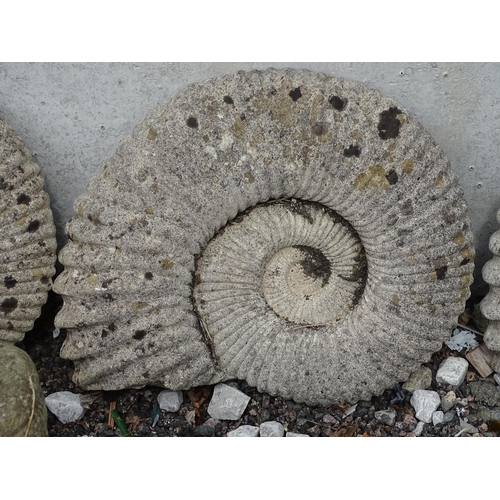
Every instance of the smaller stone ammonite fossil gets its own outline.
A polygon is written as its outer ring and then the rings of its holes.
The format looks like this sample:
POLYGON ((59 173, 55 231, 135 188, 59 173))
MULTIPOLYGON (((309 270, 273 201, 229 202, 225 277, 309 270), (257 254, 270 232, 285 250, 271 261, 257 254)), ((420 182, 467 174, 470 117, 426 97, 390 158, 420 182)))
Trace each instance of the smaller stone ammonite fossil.
POLYGON ((43 188, 44 182, 38 166, 23 143, 10 126, 0 119, 0 345, 0 436, 47 436, 47 413, 35 366, 27 354, 13 344, 23 339, 26 332, 32 329, 36 318, 40 315, 42 305, 46 302, 55 272, 56 250, 55 227, 53 221, 49 197, 43 188))
MULTIPOLYGON (((491 351, 495 352, 491 365, 496 372, 500 372, 500 230, 498 230, 491 235, 489 243, 489 248, 493 255, 492 259, 485 264, 482 270, 483 279, 489 284, 489 292, 483 299, 480 304, 480 308, 482 313, 489 321, 484 337, 484 341, 486 345, 491 351)), ((500 209, 497 213, 497 220, 500 224, 500 209)))
POLYGON ((265 392, 311 404, 365 400, 404 379, 442 346, 463 310, 472 278, 474 251, 464 195, 442 151, 406 110, 360 83, 306 71, 270 69, 221 77, 188 87, 153 110, 120 145, 74 206, 76 216, 66 225, 70 243, 59 254, 65 270, 56 280, 55 291, 64 297, 64 306, 56 318, 56 325, 69 331, 60 355, 75 361, 74 380, 86 389, 117 389, 157 384, 174 390, 239 378, 265 392))

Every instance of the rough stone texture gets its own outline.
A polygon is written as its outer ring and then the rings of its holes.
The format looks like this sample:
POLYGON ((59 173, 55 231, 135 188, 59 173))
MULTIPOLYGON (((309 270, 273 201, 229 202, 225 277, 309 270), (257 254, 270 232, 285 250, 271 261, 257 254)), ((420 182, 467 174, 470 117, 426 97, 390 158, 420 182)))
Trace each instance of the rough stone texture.
POLYGON ((80 395, 67 391, 60 391, 62 392, 57 392, 50 395, 45 398, 45 403, 48 409, 63 423, 73 422, 80 419, 85 412, 85 408, 83 408, 81 404, 80 395))
MULTIPOLYGON (((500 230, 498 230, 491 235, 489 243, 489 250, 493 253, 493 257, 483 266, 482 273, 483 278, 489 286, 489 292, 483 299, 480 304, 481 313, 488 319, 488 324, 483 339, 487 347, 496 354, 491 365, 495 371, 500 371, 500 230)), ((500 223, 500 210, 496 213, 497 222, 500 223)))
POLYGON ((158 395, 157 400, 161 409, 170 412, 177 412, 179 409, 183 401, 183 395, 182 391, 172 391, 167 390, 161 391, 158 395))
POLYGON ((444 415, 443 411, 435 411, 432 416, 432 422, 434 426, 438 425, 444 422, 444 415))
POLYGON ((286 437, 310 437, 309 435, 300 433, 291 432, 287 432, 286 435, 286 437))
POLYGON ((469 365, 468 361, 466 359, 459 357, 448 357, 441 363, 436 375, 436 381, 441 384, 448 384, 454 387, 459 387, 465 379, 469 365))
POLYGON ((425 425, 423 421, 419 421, 414 431, 414 435, 415 437, 419 437, 422 434, 424 426, 425 425))
POLYGON ((47 412, 35 365, 26 353, 9 342, 0 340, 0 437, 41 436, 48 437, 47 422, 47 412))
POLYGON ((43 189, 44 182, 37 164, 32 161, 31 155, 21 140, 10 126, 0 119, 0 228, 1 232, 0 247, 0 339, 15 342, 22 340, 25 333, 33 328, 34 321, 40 314, 41 308, 47 299, 47 293, 53 284, 51 279, 55 272, 56 248, 55 231, 49 198, 43 189))
POLYGON ((445 413, 452 409, 455 405, 457 401, 457 399, 456 395, 454 391, 449 391, 448 393, 441 398, 441 407, 443 411, 445 413))
POLYGON ((284 437, 284 428, 282 424, 278 422, 274 421, 263 422, 260 426, 260 437, 284 437))
POLYGON ((234 430, 227 433, 227 437, 258 437, 259 435, 259 427, 251 426, 247 425, 243 425, 234 430))
POLYGON ((46 302, 55 271, 56 249, 55 231, 49 198, 43 189, 44 185, 38 165, 33 162, 31 155, 20 138, 9 125, 0 119, 0 334, 0 436, 47 436, 46 411, 35 366, 27 355, 12 344, 23 339, 25 333, 33 328, 34 321, 40 314, 42 305, 46 302))
POLYGON ((267 70, 222 77, 188 87, 148 115, 105 164, 102 173, 90 182, 86 194, 75 200, 75 217, 66 227, 71 240, 59 255, 66 271, 56 281, 55 290, 64 296, 64 306, 56 319, 56 326, 70 329, 61 355, 76 362, 74 380, 84 388, 110 390, 154 384, 177 390, 239 377, 262 391, 314 405, 367 399, 406 377, 441 347, 463 309, 472 279, 474 252, 465 202, 456 178, 442 152, 412 117, 391 100, 360 84, 306 71, 267 70), (278 308, 279 296, 297 295, 296 304, 278 308), (331 298, 332 287, 344 300, 331 298), (331 237, 318 238, 326 227, 331 237))
POLYGON ((238 420, 245 410, 251 398, 239 390, 224 384, 217 384, 214 389, 213 395, 207 410, 210 416, 215 419, 226 420, 238 420))
POLYGON ((375 418, 379 421, 386 425, 392 426, 395 422, 396 416, 396 411, 391 408, 386 410, 382 410, 375 412, 375 418))
POLYGON ((410 401, 415 410, 415 415, 417 419, 428 424, 432 421, 432 416, 439 406, 441 402, 441 400, 438 393, 434 391, 422 390, 416 390, 413 394, 410 401))
POLYGON ((410 392, 414 392, 416 390, 422 390, 426 389, 430 387, 432 382, 432 371, 429 367, 421 366, 418 370, 412 373, 408 379, 403 385, 402 388, 410 392))
POLYGON ((485 382, 475 382, 470 384, 471 393, 475 397, 476 401, 481 403, 485 403, 492 406, 500 406, 500 392, 496 390, 495 385, 485 382))

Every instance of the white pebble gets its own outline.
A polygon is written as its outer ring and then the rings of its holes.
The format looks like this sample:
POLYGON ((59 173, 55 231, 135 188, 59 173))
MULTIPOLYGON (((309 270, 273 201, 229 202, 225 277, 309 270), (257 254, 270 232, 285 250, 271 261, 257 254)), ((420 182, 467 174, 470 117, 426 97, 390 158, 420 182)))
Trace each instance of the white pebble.
POLYGON ((417 425, 414 431, 414 435, 417 437, 419 437, 422 433, 424 426, 424 422, 422 421, 420 421, 417 425))
POLYGON ((444 415, 443 411, 437 411, 433 413, 432 418, 432 422, 434 426, 441 424, 444 420, 444 415))
POLYGON ((45 398, 45 402, 48 409, 64 424, 79 420, 85 412, 85 409, 81 406, 80 395, 72 393, 68 391, 60 391, 62 392, 57 392, 50 395, 45 398))
POLYGON ((180 408, 183 401, 183 395, 182 391, 175 391, 165 390, 158 393, 157 400, 161 409, 170 412, 177 412, 180 408))
POLYGON ((415 390, 410 401, 415 410, 415 415, 417 419, 428 424, 432 421, 432 416, 439 406, 441 402, 441 399, 436 391, 421 390, 415 390))
POLYGON ((286 435, 286 437, 310 437, 309 435, 305 434, 291 432, 287 432, 286 435))
POLYGON ((455 387, 459 387, 465 379, 469 365, 468 361, 466 359, 459 357, 449 357, 441 363, 436 375, 436 380, 438 383, 451 385, 455 387))
POLYGON ((259 427, 256 427, 247 425, 243 425, 234 430, 227 433, 227 437, 257 437, 259 434, 259 427))
POLYGON ((207 410, 209 415, 213 418, 221 420, 238 420, 244 412, 251 398, 242 392, 232 387, 225 384, 217 384, 214 389, 213 395, 207 410))
POLYGON ((270 421, 264 422, 260 425, 260 437, 284 437, 284 428, 282 424, 278 422, 274 421, 270 421))

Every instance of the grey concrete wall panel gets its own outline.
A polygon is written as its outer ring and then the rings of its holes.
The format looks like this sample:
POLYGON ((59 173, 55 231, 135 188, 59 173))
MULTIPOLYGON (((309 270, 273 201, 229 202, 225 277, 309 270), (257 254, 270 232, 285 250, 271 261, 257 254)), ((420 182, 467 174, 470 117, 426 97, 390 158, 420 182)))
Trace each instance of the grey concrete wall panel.
POLYGON ((239 377, 264 392, 312 404, 365 400, 404 379, 439 350, 463 311, 472 279, 474 252, 466 203, 457 177, 442 151, 411 114, 394 101, 359 83, 305 70, 268 70, 237 73, 189 86, 151 111, 119 146, 74 205, 75 215, 66 227, 70 241, 58 255, 65 269, 53 286, 64 298, 64 306, 56 318, 56 326, 70 329, 60 355, 75 361, 75 382, 90 390, 160 385, 177 390, 239 377))

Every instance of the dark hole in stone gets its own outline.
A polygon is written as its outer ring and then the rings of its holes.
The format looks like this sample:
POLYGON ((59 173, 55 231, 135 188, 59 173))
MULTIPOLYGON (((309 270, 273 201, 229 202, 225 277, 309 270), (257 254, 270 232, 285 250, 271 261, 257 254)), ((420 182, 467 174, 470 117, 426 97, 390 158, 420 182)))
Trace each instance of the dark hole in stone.
POLYGON ((298 87, 293 90, 289 92, 289 96, 293 99, 294 102, 298 100, 302 95, 300 88, 301 87, 298 87))
POLYGON ((460 266, 462 266, 467 264, 471 261, 470 260, 469 258, 465 258, 461 261, 460 266))
POLYGON ((398 176, 397 172, 393 169, 391 169, 385 176, 390 185, 393 185, 397 183, 398 181, 398 176))
POLYGON ((353 157, 351 156, 359 157, 361 152, 361 150, 358 146, 354 145, 350 145, 349 148, 344 149, 344 156, 347 157, 353 157))
POLYGON ((188 118, 186 122, 189 127, 193 128, 197 128, 198 126, 198 122, 196 118, 191 116, 191 117, 188 118))
POLYGON ((277 91, 276 90, 273 86, 270 91, 270 92, 271 95, 275 95, 277 91))
POLYGON ((28 232, 34 232, 38 230, 40 226, 40 222, 39 220, 35 220, 31 222, 30 222, 27 229, 28 232))
POLYGON ((401 209, 402 214, 406 216, 412 215, 414 211, 413 210, 412 201, 409 199, 404 202, 401 209))
POLYGON ((7 329, 10 330, 14 330, 14 326, 12 322, 10 321, 8 321, 7 324, 7 329))
POLYGON ((7 289, 11 289, 12 288, 17 284, 17 280, 11 276, 6 276, 4 279, 4 284, 7 289))
POLYGON ((332 96, 329 98, 329 102, 333 107, 333 108, 339 111, 340 111, 344 110, 347 103, 347 99, 343 99, 337 96, 332 96))
POLYGON ((242 113, 240 116, 240 118, 242 121, 246 120, 246 115, 242 113))
POLYGON ((113 332, 116 330, 116 327, 114 323, 110 323, 112 324, 108 325, 108 329, 113 332))
POLYGON ((324 129, 323 124, 320 123, 316 123, 313 128, 313 131, 315 135, 319 136, 323 134, 324 129))
POLYGON ((380 117, 378 126, 379 136, 382 140, 386 140, 390 139, 395 138, 399 135, 399 130, 402 123, 395 117, 403 112, 396 107, 392 107, 387 110, 383 111, 379 116, 380 117))
POLYGON ((149 379, 150 373, 148 371, 144 371, 142 374, 143 377, 147 379, 148 377, 149 379))
POLYGON ((146 272, 144 275, 145 279, 150 280, 154 279, 153 278, 153 274, 150 272, 146 272))
POLYGON ((108 335, 108 331, 106 329, 102 329, 101 336, 101 338, 106 338, 108 335))
POLYGON ((144 330, 136 330, 133 336, 134 339, 139 340, 143 339, 145 337, 146 333, 146 331, 144 330))
POLYGON ((320 250, 309 246, 299 245, 295 245, 294 247, 301 251, 304 255, 303 259, 300 263, 304 273, 312 278, 322 280, 322 286, 325 286, 328 282, 331 275, 331 265, 329 261, 320 250))
POLYGON ((45 285, 49 284, 50 282, 50 281, 49 277, 44 277, 40 279, 40 282, 45 285))
POLYGON ((111 294, 109 293, 107 293, 103 295, 103 299, 104 298, 106 302, 113 302, 115 300, 111 294))
POLYGON ((29 205, 31 201, 31 198, 27 195, 24 193, 22 193, 18 195, 17 200, 17 204, 22 204, 29 205))
POLYGON ((4 178, 0 178, 0 189, 2 190, 6 190, 8 188, 8 184, 4 181, 4 178))
POLYGON ((445 277, 447 269, 447 267, 446 265, 440 268, 436 269, 435 269, 438 281, 439 280, 443 280, 445 277))
POLYGON ((3 300, 0 306, 0 310, 6 315, 13 311, 17 308, 18 302, 18 301, 15 297, 11 297, 3 300))
POLYGON ((230 105, 234 104, 234 102, 232 98, 228 95, 225 95, 223 99, 226 104, 230 104, 230 105))

